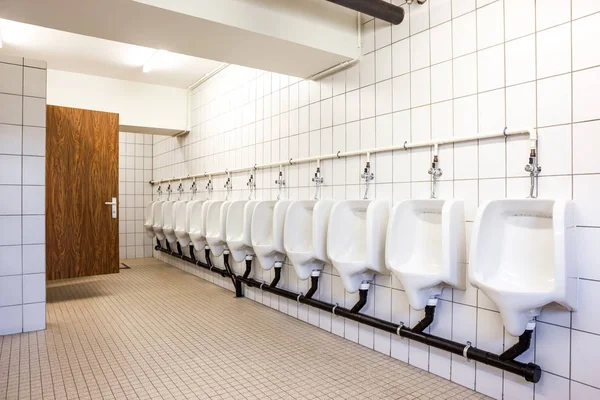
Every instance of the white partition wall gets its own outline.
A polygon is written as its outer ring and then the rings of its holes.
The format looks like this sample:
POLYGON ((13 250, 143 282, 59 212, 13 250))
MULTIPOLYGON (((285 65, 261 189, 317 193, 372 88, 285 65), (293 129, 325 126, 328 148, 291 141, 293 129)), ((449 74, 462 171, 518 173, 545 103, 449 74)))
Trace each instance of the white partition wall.
MULTIPOLYGON (((532 400, 543 397, 562 399, 600 398, 600 375, 588 366, 600 356, 600 271, 600 213, 597 206, 600 195, 600 162, 595 150, 600 144, 600 47, 594 39, 600 37, 600 2, 579 0, 565 1, 501 0, 473 1, 430 0, 421 6, 414 0, 400 26, 363 18, 363 59, 357 66, 315 83, 273 73, 232 66, 193 91, 191 132, 186 138, 155 138, 153 176, 155 180, 262 164, 282 160, 467 135, 530 126, 539 133, 539 198, 573 199, 577 206, 576 220, 580 249, 580 309, 573 313, 545 308, 538 319, 534 344, 519 360, 537 362, 545 372, 539 384, 534 385, 487 366, 378 331, 251 288, 245 296, 314 325, 495 398, 532 400)), ((460 198, 465 201, 467 247, 478 206, 489 199, 524 198, 529 194, 529 175, 523 168, 528 161, 529 139, 525 136, 439 146, 439 166, 444 172, 437 185, 438 199, 460 198)), ((445 289, 439 300, 431 333, 499 353, 517 341, 504 330, 497 307, 480 291, 468 284, 466 291, 445 289)), ((371 169, 376 178, 369 189, 372 198, 393 200, 429 198, 432 151, 427 148, 371 155, 371 169)), ((410 308, 401 284, 392 277, 376 276, 364 313, 413 326, 423 315, 410 308)), ((356 156, 322 161, 322 198, 361 199, 365 189, 360 176, 367 158, 356 156)), ((316 191, 312 182, 316 163, 282 167, 286 184, 281 198, 312 199, 316 191)), ((351 307, 359 296, 345 293, 342 282, 330 265, 321 274, 317 299, 351 307)), ((276 199, 278 167, 256 173, 256 199, 276 199)), ((291 264, 284 264, 280 286, 295 292, 307 292, 309 283, 298 279, 291 264)), ((229 288, 230 282, 157 252, 154 256, 229 288)), ((247 173, 233 173, 233 199, 248 198, 247 173)), ((224 199, 225 176, 214 177, 214 199, 224 199)), ((270 282, 273 273, 254 265, 254 277, 270 282)), ((198 178, 199 197, 204 199, 206 180, 198 178)), ((243 264, 233 264, 238 273, 243 272, 243 264)), ((191 181, 183 181, 187 192, 191 181)))
POLYGON ((41 330, 46 327, 45 230, 45 163, 46 113, 46 62, 0 55, 0 335, 41 330))

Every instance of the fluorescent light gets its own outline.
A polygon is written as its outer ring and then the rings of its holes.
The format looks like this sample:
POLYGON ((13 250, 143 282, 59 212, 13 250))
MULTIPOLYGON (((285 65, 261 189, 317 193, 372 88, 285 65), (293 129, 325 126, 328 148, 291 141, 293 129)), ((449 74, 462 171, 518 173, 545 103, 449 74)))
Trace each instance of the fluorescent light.
POLYGON ((4 47, 3 46, 2 35, 0 30, 0 48, 4 47))
POLYGON ((164 56, 168 54, 168 52, 164 50, 156 50, 150 57, 143 66, 142 70, 145 74, 151 71, 155 65, 159 64, 161 60, 164 56))

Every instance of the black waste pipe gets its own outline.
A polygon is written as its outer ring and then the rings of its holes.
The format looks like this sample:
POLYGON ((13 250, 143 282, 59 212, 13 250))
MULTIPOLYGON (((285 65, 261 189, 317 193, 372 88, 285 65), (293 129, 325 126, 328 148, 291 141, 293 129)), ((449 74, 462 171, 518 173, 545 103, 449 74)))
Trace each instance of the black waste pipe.
POLYGON ((393 24, 398 25, 403 21, 405 14, 404 10, 400 7, 394 5, 384 0, 326 0, 328 1, 353 10, 363 13, 393 24))
POLYGON ((498 356, 501 361, 513 360, 523 353, 529 349, 531 342, 532 337, 533 329, 529 330, 525 330, 524 333, 519 336, 518 342, 498 356))
POLYGON ((422 332, 434 321, 435 306, 431 305, 427 305, 425 308, 425 317, 418 322, 411 330, 414 332, 422 332))
POLYGON ((354 305, 350 311, 350 312, 354 313, 358 313, 365 305, 367 301, 368 295, 368 286, 366 286, 366 288, 361 287, 359 290, 359 301, 354 305))
POLYGON ((317 272, 316 274, 313 270, 313 275, 311 275, 311 286, 309 290, 304 296, 305 298, 310 299, 311 299, 314 294, 317 290, 318 289, 319 271, 315 271, 317 272))
POLYGON ((271 287, 276 287, 281 277, 281 271, 282 267, 280 266, 276 266, 274 267, 275 273, 275 275, 271 283, 270 284, 271 287))
POLYGON ((283 289, 270 287, 252 279, 241 279, 250 286, 259 287, 263 290, 314 307, 387 332, 462 356, 503 370, 524 377, 527 381, 537 383, 541 376, 541 368, 533 363, 524 363, 513 360, 500 360, 498 355, 474 347, 467 344, 456 342, 429 334, 420 332, 413 332, 410 328, 363 314, 353 312, 343 307, 326 303, 318 300, 307 298, 301 294, 297 294, 283 289))
POLYGON ((179 242, 176 242, 177 246, 177 250, 179 255, 182 256, 183 256, 183 253, 182 248, 179 242))
POLYGON ((160 240, 159 241, 158 237, 156 238, 157 246, 156 245, 155 249, 157 248, 161 248, 162 246, 160 240))
POLYGON ((194 247, 195 246, 191 245, 189 247, 190 258, 194 261, 196 261, 196 259, 194 251, 194 247))
MULTIPOLYGON (((198 260, 195 260, 190 257, 183 256, 176 258, 180 258, 183 260, 191 263, 197 266, 219 274, 224 277, 230 276, 226 270, 216 267, 207 264, 198 260)), ((173 253, 163 248, 156 246, 155 250, 171 255, 173 255, 173 253)))
POLYGON ((170 244, 167 239, 165 242, 166 244, 166 248, 170 253, 171 254, 173 253, 171 249, 170 244))
MULTIPOLYGON (((499 355, 476 348, 467 343, 460 343, 422 332, 416 332, 405 326, 355 312, 342 307, 317 300, 283 289, 271 286, 247 277, 237 276, 236 280, 241 288, 242 282, 251 287, 257 287, 263 290, 300 303, 309 305, 316 308, 384 331, 393 334, 462 356, 470 360, 476 361, 520 376, 529 382, 538 383, 541 377, 541 368, 533 363, 524 363, 511 359, 501 359, 499 355)), ((229 275, 227 271, 198 262, 194 262, 191 258, 183 256, 182 259, 225 276, 229 275)), ((171 254, 171 253, 157 246, 156 250, 171 254)), ((236 285, 236 296, 238 288, 236 285)), ((512 350, 508 348, 507 352, 512 350)))
POLYGON ((208 266, 212 266, 212 262, 210 258, 210 250, 207 246, 205 249, 205 259, 206 263, 208 266))
POLYGON ((244 279, 248 278, 251 272, 252 264, 252 259, 246 259, 246 268, 244 273, 243 276, 244 279))

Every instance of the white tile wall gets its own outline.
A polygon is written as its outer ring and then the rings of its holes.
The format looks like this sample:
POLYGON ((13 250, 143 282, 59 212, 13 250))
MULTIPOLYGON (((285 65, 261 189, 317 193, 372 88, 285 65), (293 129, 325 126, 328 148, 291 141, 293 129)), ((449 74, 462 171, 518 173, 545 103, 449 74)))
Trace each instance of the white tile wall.
POLYGON ((8 56, 0 55, 0 144, 0 195, 2 199, 0 209, 0 335, 45 329, 46 320, 45 313, 46 283, 45 272, 45 152, 46 66, 44 62, 8 56))
MULTIPOLYGON (((600 315, 594 310, 600 306, 600 255, 598 245, 600 238, 600 164, 596 155, 600 125, 600 48, 597 44, 600 15, 600 2, 593 0, 429 0, 426 4, 406 6, 406 19, 399 27, 367 19, 363 25, 363 59, 359 65, 315 83, 273 73, 231 66, 195 90, 192 107, 192 133, 183 139, 154 137, 154 179, 250 165, 283 159, 442 137, 450 137, 520 126, 539 127, 539 157, 543 168, 540 180, 540 197, 574 198, 577 203, 581 289, 581 310, 573 313, 547 308, 539 318, 535 344, 521 359, 538 362, 546 373, 539 385, 528 384, 521 378, 369 329, 343 320, 248 288, 246 296, 346 338, 422 368, 496 398, 513 399, 600 399, 600 375, 591 366, 600 356, 600 315)), ((466 199, 467 241, 478 205, 491 198, 527 197, 528 181, 524 168, 528 154, 526 138, 510 138, 444 146, 440 150, 440 165, 444 172, 439 188, 440 196, 466 199)), ((469 284, 466 291, 445 291, 431 329, 440 335, 497 352, 508 347, 517 340, 504 332, 495 304, 469 284)), ((429 150, 377 154, 371 161, 375 175, 374 196, 395 201, 429 196, 429 150)), ((414 324, 422 315, 409 307, 405 294, 395 279, 378 278, 369 298, 369 311, 380 317, 414 324)), ((325 182, 323 198, 359 198, 363 189, 358 177, 365 160, 356 157, 322 163, 325 182)), ((307 200, 315 193, 310 183, 315 165, 285 167, 286 197, 307 200)), ((328 266, 321 281, 319 297, 350 306, 356 297, 345 294, 339 276, 328 266)), ((257 173, 257 198, 274 199, 276 169, 257 173)), ((231 283, 161 254, 155 256, 228 288, 231 283)), ((288 264, 283 286, 295 291, 307 291, 307 281, 299 281, 288 264)), ((234 198, 246 198, 246 174, 235 174, 234 198)), ((215 197, 223 197, 223 177, 215 179, 215 197)), ((255 278, 269 280, 272 273, 254 269, 255 278)))
POLYGON ((152 150, 153 136, 147 134, 120 132, 119 137, 119 242, 121 259, 152 257, 152 239, 147 236, 143 228, 145 206, 152 198, 152 186, 148 183, 152 178, 152 150))

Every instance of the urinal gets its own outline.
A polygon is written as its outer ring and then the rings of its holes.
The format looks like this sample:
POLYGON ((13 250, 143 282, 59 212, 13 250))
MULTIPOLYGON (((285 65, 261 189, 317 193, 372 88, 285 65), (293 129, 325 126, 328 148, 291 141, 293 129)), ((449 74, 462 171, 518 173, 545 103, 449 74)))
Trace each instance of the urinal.
POLYGON ((158 202, 154 201, 150 201, 146 206, 145 211, 145 219, 144 228, 147 234, 150 238, 154 238, 156 235, 153 228, 154 214, 154 210, 155 204, 158 202))
POLYGON ((192 201, 181 202, 185 204, 180 204, 176 203, 174 211, 175 219, 175 235, 177 239, 181 246, 186 247, 189 245, 191 240, 189 234, 189 230, 192 208, 193 210, 193 203, 198 202, 203 202, 200 200, 196 200, 192 201))
POLYGON ((167 241, 171 244, 176 243, 177 239, 174 232, 175 227, 174 226, 174 208, 177 201, 166 201, 163 205, 163 232, 167 241))
POLYGON ((332 264, 327 255, 327 230, 330 212, 336 200, 302 200, 292 202, 287 209, 284 227, 284 249, 299 278, 303 280, 308 279, 313 271, 322 269, 325 264, 332 264))
POLYGON ((211 253, 215 256, 220 256, 227 246, 226 239, 226 219, 228 210, 232 202, 230 201, 213 201, 210 205, 207 211, 206 224, 206 241, 210 247, 211 253))
POLYGON ((424 309, 428 302, 441 294, 443 287, 452 287, 465 290, 466 286, 465 255, 465 231, 464 204, 462 200, 432 200, 406 200, 401 202, 392 209, 387 231, 385 259, 387 268, 402 284, 406 292, 411 307, 417 310, 424 309))
POLYGON ((254 255, 251 239, 251 228, 253 211, 258 201, 254 200, 241 200, 239 201, 232 201, 228 211, 226 225, 226 238, 228 247, 234 260, 241 263, 247 255, 254 255))
POLYGON ((283 243, 283 236, 286 210, 293 201, 287 200, 279 200, 277 201, 259 201, 256 206, 252 217, 251 236, 252 245, 255 253, 263 269, 268 270, 272 268, 276 262, 282 263, 286 255, 283 243))
POLYGON ((374 273, 385 274, 390 274, 385 265, 385 238, 389 214, 389 202, 385 200, 344 200, 336 203, 332 208, 329 219, 327 237, 327 255, 338 272, 347 291, 351 293, 358 291, 362 282, 373 280, 374 273))
POLYGON ((542 307, 551 303, 557 303, 569 310, 575 310, 577 306, 577 284, 578 280, 574 209, 574 202, 566 200, 522 199, 491 200, 479 208, 472 235, 470 254, 469 277, 471 284, 480 289, 497 305, 507 331, 514 336, 519 336, 524 332, 529 322, 539 314, 542 307))
POLYGON ((163 232, 163 208, 165 201, 157 201, 154 206, 153 213, 153 224, 152 228, 158 240, 164 240, 165 236, 163 232))
POLYGON ((191 212, 190 216, 189 229, 188 233, 191 241, 194 246, 195 250, 200 251, 204 249, 207 244, 206 239, 206 221, 209 207, 215 201, 211 200, 201 201, 194 201, 191 207, 191 212))

